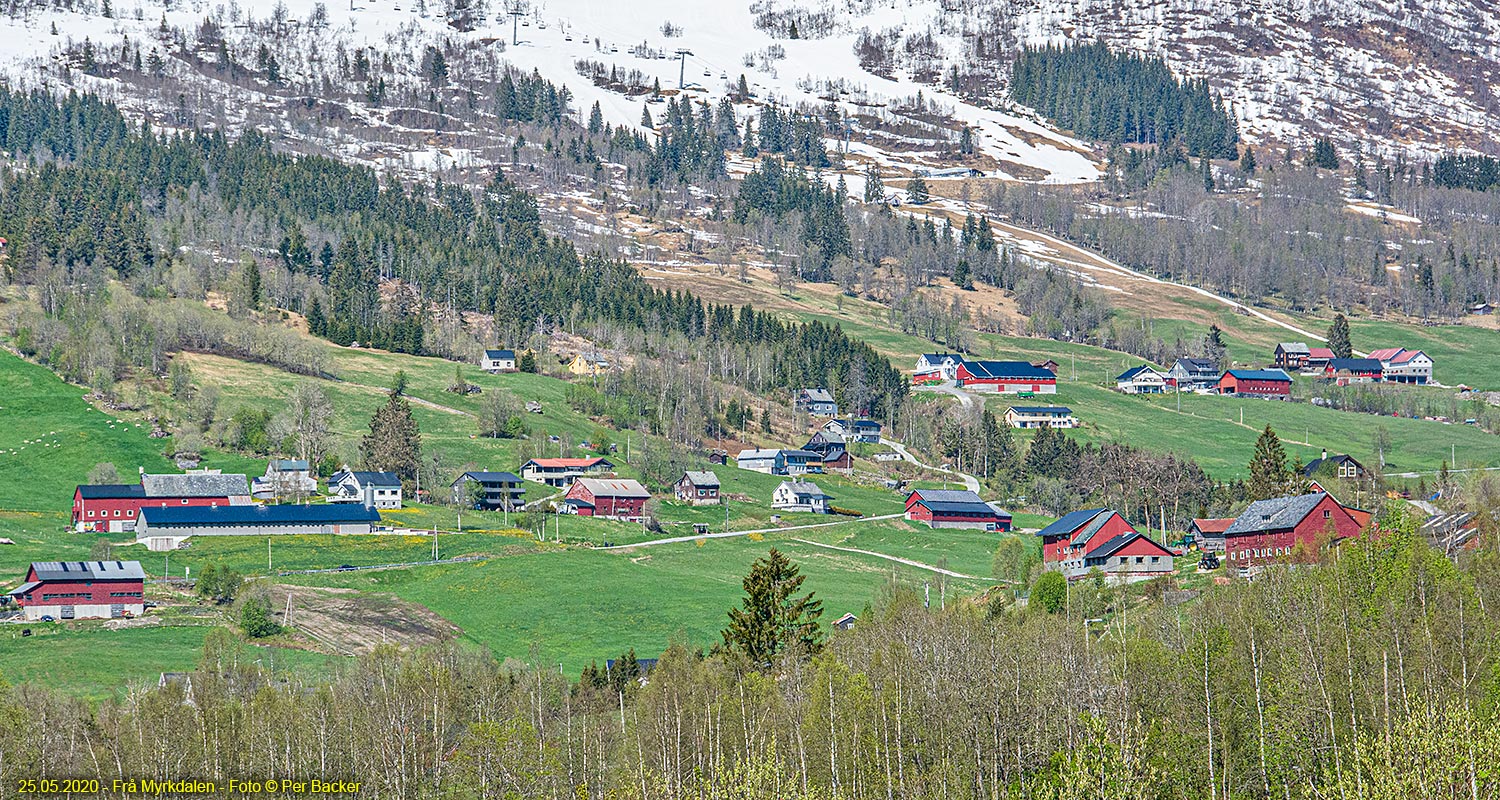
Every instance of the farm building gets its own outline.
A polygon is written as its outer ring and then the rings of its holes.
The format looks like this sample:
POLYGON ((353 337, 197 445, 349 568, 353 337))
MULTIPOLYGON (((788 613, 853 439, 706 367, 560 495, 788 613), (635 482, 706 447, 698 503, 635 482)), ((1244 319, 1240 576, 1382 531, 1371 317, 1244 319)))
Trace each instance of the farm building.
POLYGON ((916 370, 912 379, 917 382, 928 381, 946 381, 955 379, 958 365, 963 361, 962 355, 950 353, 927 353, 920 356, 916 363, 916 370))
POLYGON ((399 509, 403 506, 402 483, 396 473, 343 470, 329 477, 329 503, 359 502, 366 506, 381 509, 399 509))
POLYGON ((144 508, 136 532, 137 543, 146 544, 151 551, 174 550, 191 536, 218 536, 306 534, 371 534, 380 520, 379 511, 360 504, 343 503, 314 505, 250 505, 232 506, 144 508))
POLYGON ((538 458, 529 460, 521 465, 521 476, 527 480, 561 488, 569 486, 577 479, 584 476, 593 476, 612 472, 615 464, 602 457, 574 458, 538 458))
POLYGON ((1167 382, 1166 375, 1150 366, 1144 364, 1125 371, 1116 377, 1117 390, 1127 394, 1158 394, 1164 392, 1167 382))
POLYGON ((511 349, 485 349, 481 357, 480 362, 481 368, 490 373, 515 371, 517 367, 515 351, 511 349))
POLYGON ((1025 429, 1047 427, 1071 429, 1077 427, 1077 421, 1069 407, 1053 406, 1014 406, 1007 409, 1004 415, 1005 423, 1013 428, 1025 429))
POLYGON ((1009 513, 987 504, 974 492, 965 490, 916 489, 908 495, 905 505, 905 519, 925 523, 930 528, 957 528, 982 530, 992 532, 1002 532, 1011 530, 1012 517, 1009 513))
POLYGON ((1201 551, 1207 552, 1224 553, 1224 531, 1234 522, 1234 518, 1195 518, 1189 528, 1189 533, 1201 551))
POLYGON ((1352 513, 1327 493, 1313 493, 1297 496, 1255 501, 1224 531, 1226 559, 1233 566, 1249 569, 1271 562, 1299 559, 1306 561, 1316 557, 1315 549, 1319 539, 1326 536, 1336 540, 1356 536, 1362 526, 1352 513))
POLYGON ((1284 342, 1278 344, 1273 352, 1273 358, 1276 366, 1287 370, 1300 370, 1306 366, 1311 354, 1310 347, 1304 342, 1284 342))
POLYGON ((794 401, 794 406, 797 411, 804 412, 814 416, 837 416, 839 412, 837 404, 831 392, 823 388, 804 388, 799 391, 794 401))
POLYGON ((1138 532, 1133 531, 1115 536, 1085 552, 1082 573, 1075 576, 1080 579, 1094 570, 1100 571, 1111 581, 1125 583, 1153 578, 1173 573, 1174 567, 1174 558, 1171 551, 1156 541, 1138 532))
POLYGON ((829 513, 829 503, 833 498, 810 481, 788 481, 780 483, 773 492, 771 505, 773 509, 786 511, 825 514, 829 513))
POLYGON ((957 367, 955 379, 958 386, 976 391, 1003 393, 1038 394, 1056 394, 1056 378, 1055 373, 1023 361, 963 361, 957 367))
POLYGON ((1221 372, 1213 359, 1201 358, 1183 357, 1178 359, 1165 374, 1169 382, 1178 388, 1187 390, 1212 387, 1218 382, 1221 372))
POLYGON ((819 431, 812 436, 802 449, 811 452, 817 453, 822 462, 824 470, 833 470, 846 472, 852 469, 852 455, 848 452, 846 444, 842 437, 825 431, 819 431))
POLYGON ((570 512, 585 516, 592 516, 630 521, 640 521, 644 516, 644 502, 652 496, 641 483, 628 479, 617 479, 579 478, 567 492, 564 502, 570 512))
POLYGON ((880 443, 883 429, 881 423, 866 419, 832 419, 823 425, 821 431, 842 437, 846 442, 872 443, 876 444, 880 443))
POLYGON ((1217 385, 1219 394, 1280 399, 1290 399, 1292 378, 1280 369, 1262 370, 1252 370, 1230 369, 1222 375, 1217 385))
POLYGON ((607 373, 612 369, 611 362, 595 355, 580 354, 575 355, 566 365, 567 371, 571 374, 581 376, 595 376, 607 373))
POLYGON ((716 474, 710 471, 685 471, 674 485, 674 492, 677 499, 695 505, 708 505, 720 503, 720 482, 716 474))
POLYGON ((1322 373, 1324 379, 1333 381, 1339 386, 1361 383, 1381 382, 1383 369, 1381 362, 1373 358, 1333 358, 1328 361, 1322 373))
POLYGON ((524 489, 520 478, 511 472, 468 471, 459 476, 451 485, 452 499, 455 504, 482 510, 516 510, 523 506, 524 489))
POLYGON ((823 472, 823 465, 819 453, 798 449, 748 449, 740 452, 736 459, 738 468, 773 475, 789 476, 823 472))
POLYGON ((72 524, 76 531, 122 532, 135 530, 142 507, 211 506, 246 504, 252 503, 248 479, 243 474, 231 475, 204 472, 181 475, 162 475, 142 474, 142 484, 80 485, 76 487, 72 510, 72 524))
POLYGON ((33 562, 28 569, 24 583, 7 594, 22 608, 24 619, 34 621, 47 616, 59 620, 98 618, 118 618, 128 614, 139 615, 144 612, 143 590, 145 576, 139 561, 88 561, 84 562, 33 562))
POLYGON ((1383 378, 1386 382, 1406 383, 1424 385, 1433 382, 1434 360, 1421 350, 1407 350, 1403 348, 1378 349, 1370 354, 1370 358, 1380 361, 1383 378))
POLYGON ((291 459, 271 459, 263 476, 255 478, 252 482, 251 490, 252 496, 258 499, 276 499, 288 497, 304 497, 317 493, 317 480, 312 476, 310 464, 305 460, 291 459))
POLYGON ((1325 448, 1320 457, 1307 464, 1304 468, 1303 474, 1308 477, 1333 476, 1344 479, 1356 479, 1365 477, 1367 473, 1363 465, 1351 456, 1344 454, 1329 455, 1325 448))
POLYGON ((1305 362, 1303 369, 1305 371, 1321 372, 1335 356, 1332 350, 1326 347, 1310 347, 1308 356, 1305 362))
POLYGON ((1087 553, 1091 548, 1122 534, 1134 532, 1134 528, 1119 513, 1107 508, 1095 508, 1070 512, 1039 531, 1036 535, 1041 538, 1043 545, 1043 559, 1048 568, 1059 569, 1070 577, 1076 577, 1073 572, 1085 573, 1084 560, 1087 553))

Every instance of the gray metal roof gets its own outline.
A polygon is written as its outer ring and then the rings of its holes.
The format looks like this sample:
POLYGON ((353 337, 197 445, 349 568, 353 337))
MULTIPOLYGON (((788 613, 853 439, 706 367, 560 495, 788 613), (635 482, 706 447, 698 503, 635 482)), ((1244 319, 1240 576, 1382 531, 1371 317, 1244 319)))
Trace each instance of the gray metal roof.
POLYGON ((685 471, 684 475, 692 485, 699 487, 716 487, 720 486, 720 482, 716 474, 710 471, 685 471))
POLYGON ((1297 496, 1276 498, 1253 502, 1225 531, 1225 536, 1280 530, 1296 527, 1327 495, 1322 492, 1297 496))
POLYGON ((833 395, 827 389, 817 388, 808 388, 802 390, 808 400, 815 402, 826 402, 830 403, 834 401, 833 395))
POLYGON ((105 561, 33 562, 31 567, 39 581, 54 580, 144 580, 144 573, 139 561, 105 561))
POLYGON ((197 473, 179 474, 147 474, 140 476, 147 497, 221 497, 244 496, 250 494, 249 481, 244 474, 197 473))
POLYGON ((913 492, 920 504, 935 512, 960 513, 979 515, 1000 515, 996 509, 983 501, 977 493, 965 490, 918 489, 913 492))
POLYGON ((581 485, 596 497, 650 498, 651 494, 644 486, 637 481, 630 479, 608 478, 604 479, 596 478, 580 478, 575 482, 581 485))
POLYGON ((1294 354, 1310 354, 1309 346, 1304 342, 1284 342, 1279 344, 1279 348, 1284 352, 1294 354))
POLYGON ((329 478, 331 483, 340 483, 347 478, 353 478, 357 485, 362 486, 387 487, 401 487, 401 481, 399 476, 392 472, 364 471, 343 471, 329 478))

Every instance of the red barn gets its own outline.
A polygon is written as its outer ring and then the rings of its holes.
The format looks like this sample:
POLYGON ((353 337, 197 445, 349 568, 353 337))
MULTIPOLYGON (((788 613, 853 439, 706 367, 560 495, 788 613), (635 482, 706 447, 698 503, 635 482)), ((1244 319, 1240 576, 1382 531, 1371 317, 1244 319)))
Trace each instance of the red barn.
POLYGON ((1095 547, 1123 535, 1135 533, 1135 529, 1118 512, 1105 508, 1072 511, 1036 533, 1042 538, 1044 563, 1050 567, 1060 569, 1072 578, 1079 577, 1088 571, 1085 562, 1088 552, 1095 547))
POLYGON ((60 620, 92 618, 117 618, 129 614, 138 615, 144 612, 143 588, 145 575, 139 561, 93 561, 89 562, 35 562, 30 565, 24 584, 8 593, 21 607, 27 620, 40 620, 44 615, 60 620))
POLYGON ((594 516, 631 521, 640 521, 644 516, 644 502, 652 496, 638 481, 626 479, 612 479, 578 478, 566 494, 565 502, 575 513, 585 516, 594 516))
POLYGON ((977 493, 965 490, 917 489, 908 496, 905 506, 905 519, 924 522, 931 528, 957 528, 976 529, 991 532, 1002 532, 1011 530, 1012 516, 1007 512, 998 510, 983 501, 977 493))
POLYGON ((956 370, 956 382, 958 386, 978 391, 1006 393, 1056 394, 1056 373, 1023 361, 965 361, 959 363, 956 370))
POLYGON ((1220 394, 1281 399, 1289 399, 1292 381, 1291 377, 1281 370, 1241 370, 1235 369, 1224 372, 1217 385, 1217 389, 1220 394))
POLYGON ((143 507, 218 506, 248 504, 251 500, 248 479, 242 474, 226 474, 205 472, 179 475, 143 474, 141 484, 80 485, 76 487, 72 510, 72 521, 75 531, 111 532, 134 531, 143 507))
POLYGON ((1250 568, 1272 562, 1287 561, 1296 558, 1306 561, 1316 557, 1314 547, 1319 537, 1329 533, 1336 540, 1358 535, 1362 526, 1353 513, 1325 492, 1278 498, 1253 502, 1224 532, 1225 550, 1228 563, 1237 567, 1250 568))

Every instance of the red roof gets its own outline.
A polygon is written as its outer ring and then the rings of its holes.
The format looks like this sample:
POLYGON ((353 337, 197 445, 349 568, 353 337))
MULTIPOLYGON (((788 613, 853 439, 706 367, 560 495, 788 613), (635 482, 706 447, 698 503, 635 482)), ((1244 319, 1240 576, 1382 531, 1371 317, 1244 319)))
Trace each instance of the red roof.
POLYGON ((1403 348, 1384 348, 1373 351, 1369 355, 1370 358, 1376 359, 1382 361, 1389 361, 1402 352, 1403 348))
POLYGON ((546 468, 588 468, 606 460, 601 457, 593 457, 589 458, 542 458, 532 459, 528 462, 546 468))
POLYGON ((1193 522, 1199 530, 1205 533, 1221 533, 1231 525, 1235 521, 1234 518, 1195 518, 1193 522))
POLYGON ((1309 356, 1312 359, 1331 359, 1335 357, 1333 352, 1330 348, 1322 347, 1315 347, 1310 349, 1309 356))

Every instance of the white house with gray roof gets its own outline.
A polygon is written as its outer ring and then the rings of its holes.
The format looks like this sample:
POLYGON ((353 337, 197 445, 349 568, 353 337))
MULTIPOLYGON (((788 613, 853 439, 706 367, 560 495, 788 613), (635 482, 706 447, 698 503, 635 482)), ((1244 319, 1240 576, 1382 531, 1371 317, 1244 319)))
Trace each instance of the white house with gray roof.
POLYGON ((772 508, 777 510, 823 514, 830 513, 829 502, 834 498, 824 492, 816 485, 807 481, 789 481, 784 481, 773 491, 772 508))

